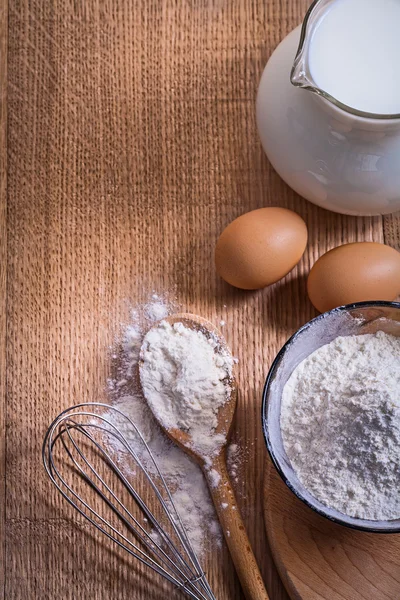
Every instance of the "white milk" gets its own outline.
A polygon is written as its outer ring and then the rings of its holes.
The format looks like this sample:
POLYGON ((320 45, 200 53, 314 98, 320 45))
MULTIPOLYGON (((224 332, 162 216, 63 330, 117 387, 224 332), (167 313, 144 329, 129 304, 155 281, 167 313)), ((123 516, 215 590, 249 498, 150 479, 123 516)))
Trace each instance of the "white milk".
POLYGON ((322 16, 313 33, 309 50, 309 66, 311 75, 316 85, 344 104, 362 111, 379 114, 400 114, 400 0, 335 0, 322 16))

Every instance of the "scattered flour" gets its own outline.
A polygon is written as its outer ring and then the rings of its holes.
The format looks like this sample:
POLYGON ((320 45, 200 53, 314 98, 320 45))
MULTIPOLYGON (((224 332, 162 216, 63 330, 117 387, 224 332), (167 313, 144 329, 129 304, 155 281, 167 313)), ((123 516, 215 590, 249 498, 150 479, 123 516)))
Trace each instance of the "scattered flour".
POLYGON ((206 335, 203 331, 191 329, 179 322, 172 325, 163 320, 157 327, 153 327, 144 338, 143 353, 140 371, 140 377, 145 396, 153 412, 166 429, 182 429, 188 432, 191 437, 192 446, 204 456, 211 456, 219 449, 227 437, 222 434, 214 434, 218 422, 217 417, 219 408, 225 404, 231 392, 230 382, 232 377, 233 358, 226 349, 222 348, 215 337, 206 335))
POLYGON ((213 488, 217 488, 219 485, 221 481, 221 477, 219 473, 214 469, 212 469, 208 471, 210 477, 210 481, 213 488))
POLYGON ((281 428, 285 450, 301 482, 321 503, 354 517, 375 520, 388 520, 400 517, 400 339, 378 331, 378 333, 357 336, 340 337, 320 348, 299 364, 290 377, 283 391, 281 413, 281 428))
MULTIPOLYGON (((211 542, 220 546, 222 537, 220 528, 204 477, 199 467, 181 450, 177 447, 164 435, 143 398, 138 379, 138 367, 139 355, 144 334, 157 320, 153 316, 171 312, 171 305, 154 293, 150 302, 143 307, 139 307, 131 313, 131 323, 125 328, 120 355, 114 353, 113 356, 118 356, 118 367, 116 375, 108 381, 109 392, 114 407, 119 409, 135 423, 146 441, 171 491, 174 502, 196 553, 200 556, 205 552, 211 542)), ((107 417, 127 437, 130 444, 138 454, 140 459, 145 460, 143 452, 144 448, 132 431, 126 428, 126 421, 111 410, 107 417)), ((155 472, 154 466, 150 461, 146 467, 155 472)), ((153 539, 158 540, 157 535, 155 531, 153 539)))
POLYGON ((153 294, 152 299, 153 301, 148 303, 145 307, 145 314, 148 320, 156 322, 160 321, 168 316, 169 312, 168 305, 162 300, 161 300, 157 294, 153 294))
POLYGON ((237 482, 238 480, 238 472, 240 457, 240 450, 238 444, 232 442, 227 449, 227 460, 228 470, 231 477, 237 482))

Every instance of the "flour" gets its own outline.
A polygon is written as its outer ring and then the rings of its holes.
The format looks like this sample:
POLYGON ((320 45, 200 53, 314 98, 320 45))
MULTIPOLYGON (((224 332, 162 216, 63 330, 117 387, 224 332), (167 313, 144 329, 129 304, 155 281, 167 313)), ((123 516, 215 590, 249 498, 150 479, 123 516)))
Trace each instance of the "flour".
POLYGON ((219 485, 221 481, 221 476, 215 469, 211 469, 210 471, 209 469, 209 475, 212 488, 217 488, 219 485))
MULTIPOLYGON (((181 518, 196 553, 200 556, 206 551, 210 543, 220 545, 222 537, 220 528, 204 477, 199 467, 181 450, 164 435, 144 399, 138 379, 138 367, 139 355, 145 332, 156 322, 161 314, 163 319, 172 309, 168 301, 154 294, 150 302, 132 311, 129 325, 125 327, 122 338, 121 354, 112 354, 118 366, 116 375, 108 381, 109 391, 113 406, 119 409, 135 423, 148 445, 171 491, 174 503, 181 518)), ((125 420, 114 411, 110 411, 107 417, 125 436, 140 460, 144 461, 149 471, 155 474, 154 464, 148 458, 143 446, 125 420)), ((157 541, 157 532, 151 532, 152 538, 157 541)), ((119 444, 114 450, 120 451, 119 444)))
POLYGON ((172 325, 163 320, 158 326, 151 329, 145 337, 140 376, 144 393, 149 405, 161 424, 167 429, 181 429, 188 432, 191 438, 192 447, 205 456, 211 456, 217 452, 226 439, 225 435, 215 433, 219 408, 225 404, 231 392, 230 383, 232 376, 233 359, 229 352, 220 346, 217 339, 213 336, 206 335, 203 331, 191 329, 179 322, 172 325))
POLYGON ((320 348, 303 361, 293 372, 283 391, 281 414, 281 429, 285 449, 292 465, 303 485, 322 503, 350 516, 374 520, 388 520, 400 517, 400 339, 381 332, 359 336, 340 337, 320 348))
MULTIPOLYGON (((190 541, 199 557, 203 554, 207 546, 207 536, 215 543, 220 546, 221 540, 221 533, 203 474, 198 466, 162 433, 145 403, 138 395, 122 397, 114 406, 120 410, 136 424, 149 447, 155 460, 171 491, 174 504, 189 536, 190 541)), ((110 411, 110 416, 113 423, 126 437, 130 444, 150 473, 156 476, 156 469, 153 462, 149 458, 142 445, 134 434, 131 427, 126 428, 126 420, 110 411)))
POLYGON ((152 321, 160 321, 168 316, 169 310, 167 304, 162 300, 160 298, 157 294, 153 294, 152 298, 152 302, 149 302, 145 307, 145 314, 148 319, 152 321))
POLYGON ((238 480, 238 472, 240 457, 240 452, 239 447, 236 443, 231 443, 227 449, 227 460, 228 470, 231 477, 237 482, 238 480))

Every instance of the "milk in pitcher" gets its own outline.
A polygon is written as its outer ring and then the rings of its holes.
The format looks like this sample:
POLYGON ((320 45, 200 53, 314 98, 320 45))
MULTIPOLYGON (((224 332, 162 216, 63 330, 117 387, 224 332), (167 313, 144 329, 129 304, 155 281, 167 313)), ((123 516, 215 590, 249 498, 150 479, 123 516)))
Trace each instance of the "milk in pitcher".
POLYGON ((311 77, 316 86, 347 106, 364 112, 378 114, 400 114, 400 0, 334 0, 316 24, 312 34, 309 49, 309 69, 311 77))

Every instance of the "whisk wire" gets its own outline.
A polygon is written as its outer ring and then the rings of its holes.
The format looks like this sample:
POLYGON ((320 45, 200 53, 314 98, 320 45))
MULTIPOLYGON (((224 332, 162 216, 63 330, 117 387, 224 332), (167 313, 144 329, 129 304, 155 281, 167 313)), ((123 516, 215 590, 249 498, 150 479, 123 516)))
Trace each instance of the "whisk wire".
MULTIPOLYGON (((92 441, 92 442, 118 475, 126 488, 133 496, 135 500, 164 540, 169 543, 162 528, 156 518, 142 499, 136 490, 132 487, 127 479, 108 453, 104 449, 85 429, 78 425, 82 433, 92 441)), ((152 542, 162 550, 154 540, 149 535, 142 526, 112 492, 110 489, 91 464, 87 460, 77 446, 72 440, 76 449, 82 458, 94 474, 101 482, 119 504, 135 522, 136 524, 152 542)), ((165 501, 157 488, 135 453, 135 457, 139 466, 152 486, 163 509, 167 513, 168 519, 170 516, 165 501)), ((176 554, 176 558, 183 562, 184 566, 190 568, 182 556, 173 545, 170 549, 176 554)), ((97 425, 93 424, 92 427, 105 431, 113 435, 115 434, 97 425)), ((172 525, 179 538, 180 532, 172 520, 172 525)), ((176 514, 178 514, 169 493, 169 499, 176 514)), ((102 417, 98 417, 105 421, 114 427, 111 423, 102 417)), ((126 444, 130 447, 126 439, 120 434, 126 444)), ((120 437, 116 438, 120 441, 120 437)))
MULTIPOLYGON (((114 506, 92 479, 88 476, 74 459, 67 448, 64 439, 63 444, 71 459, 83 477, 95 490, 131 531, 144 543, 148 540, 154 546, 153 553, 156 549, 159 557, 163 562, 168 561, 171 568, 176 569, 177 565, 174 564, 171 559, 158 543, 152 539, 150 535, 114 493, 90 462, 83 454, 73 438, 70 429, 77 429, 90 440, 105 457, 109 463, 114 472, 120 476, 121 481, 129 492, 133 495, 135 500, 139 505, 162 538, 168 543, 166 536, 159 523, 153 514, 137 492, 132 487, 111 457, 96 441, 93 437, 78 424, 74 423, 73 426, 67 426, 67 431, 69 438, 82 459, 91 471, 118 504, 121 509, 134 521, 140 532, 135 532, 127 518, 122 514, 118 513, 114 506), (147 540, 142 535, 146 536, 147 540)), ((176 552, 176 556, 183 564, 187 569, 189 566, 180 553, 176 552)), ((180 575, 185 577, 186 573, 182 571, 178 571, 180 575)), ((173 546, 172 550, 177 550, 173 546)))
MULTIPOLYGON (((96 511, 91 507, 79 496, 75 492, 67 483, 63 481, 54 463, 52 465, 52 472, 56 474, 62 483, 76 500, 87 509, 88 512, 84 512, 80 506, 67 495, 54 476, 50 475, 51 479, 65 499, 82 515, 111 539, 123 548, 124 548, 123 544, 119 540, 119 539, 113 536, 103 527, 90 517, 90 513, 111 530, 117 536, 136 551, 144 556, 140 556, 128 548, 125 548, 128 552, 149 566, 158 570, 158 565, 150 557, 146 557, 145 553, 129 539, 116 529, 110 522, 105 519, 96 511)), ((94 488, 109 505, 109 502, 107 498, 93 485, 94 488)), ((77 468, 79 467, 68 450, 69 455, 77 468)), ((85 480, 89 479, 85 474, 84 476, 85 480)), ((128 529, 132 529, 130 525, 128 529)), ((122 517, 118 515, 120 519, 122 517)))
MULTIPOLYGON (((118 531, 96 511, 94 510, 73 491, 70 486, 66 485, 70 492, 74 496, 95 516, 115 533, 115 535, 122 538, 122 542, 111 534, 94 520, 66 495, 56 481, 52 478, 53 481, 64 497, 86 518, 98 529, 104 533, 107 537, 115 542, 130 554, 148 566, 152 568, 161 575, 182 589, 192 597, 196 599, 201 598, 207 598, 196 589, 196 594, 190 589, 193 581, 198 581, 198 578, 185 578, 183 582, 170 575, 166 570, 159 565, 134 544, 125 536, 118 531), (125 546, 124 542, 135 549, 140 555, 125 546)), ((111 508, 115 509, 101 492, 97 486, 94 486, 97 492, 106 502, 111 508)), ((130 523, 124 520, 130 530, 132 530, 130 523)), ((75 465, 79 466, 70 454, 75 465)), ((53 462, 56 473, 59 473, 53 462)), ((120 519, 121 514, 117 513, 120 519)), ((89 479, 85 474, 85 479, 89 479)), ((175 566, 174 563, 170 563, 175 566)))
POLYGON ((62 412, 49 427, 44 440, 42 454, 45 468, 52 482, 67 501, 95 527, 125 551, 178 587, 194 600, 216 600, 193 549, 166 482, 148 445, 134 422, 117 408, 102 403, 83 403, 62 412), (169 530, 165 528, 134 485, 114 459, 115 452, 111 452, 108 444, 110 435, 119 444, 144 476, 145 481, 154 495, 169 530), (122 532, 85 500, 68 482, 60 470, 63 463, 57 464, 56 452, 60 446, 74 471, 97 495, 125 528, 127 532, 122 532), (144 514, 146 522, 153 528, 153 534, 148 531, 119 497, 115 487, 106 481, 87 454, 77 436, 82 436, 85 441, 107 467, 112 474, 144 514), (144 452, 138 453, 121 430, 108 418, 114 410, 134 434, 144 452), (129 534, 134 535, 136 542, 128 538, 129 534), (94 433, 99 434, 100 442, 95 438, 94 433))
MULTIPOLYGON (((111 529, 116 536, 122 538, 123 542, 127 544, 137 552, 139 552, 141 556, 133 552, 126 548, 131 554, 152 568, 178 586, 185 588, 185 585, 190 585, 194 578, 187 578, 186 574, 179 570, 178 574, 184 578, 184 585, 175 577, 171 577, 165 569, 161 567, 150 557, 145 554, 139 547, 134 544, 125 536, 114 527, 96 511, 93 509, 84 501, 67 485, 72 494, 95 516, 105 525, 111 529)), ((65 440, 61 437, 63 445, 74 464, 83 477, 117 515, 120 520, 122 520, 129 530, 134 532, 137 538, 139 534, 134 530, 128 520, 119 513, 97 485, 93 481, 81 468, 72 455, 65 443, 65 440)), ((169 562, 171 570, 175 571, 177 567, 163 550, 156 543, 152 543, 152 550, 154 553, 154 545, 158 546, 158 548, 169 562)), ((109 534, 105 528, 100 526, 98 528, 110 538, 115 541, 122 547, 124 547, 120 540, 109 534)), ((73 426, 64 427, 62 432, 67 431, 71 440, 70 431, 71 428, 77 428, 76 422, 73 426)), ((89 516, 84 512, 74 503, 74 505, 81 514, 87 518, 89 516)), ((80 451, 80 454, 85 462, 90 467, 89 463, 80 451)), ((90 522, 97 526, 97 522, 90 518, 90 522)), ((92 439, 90 435, 83 431, 83 434, 92 439)), ((140 523, 133 517, 137 525, 141 527, 140 523)), ((56 466, 55 471, 58 473, 56 466)))

